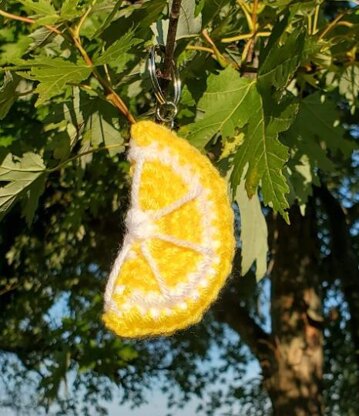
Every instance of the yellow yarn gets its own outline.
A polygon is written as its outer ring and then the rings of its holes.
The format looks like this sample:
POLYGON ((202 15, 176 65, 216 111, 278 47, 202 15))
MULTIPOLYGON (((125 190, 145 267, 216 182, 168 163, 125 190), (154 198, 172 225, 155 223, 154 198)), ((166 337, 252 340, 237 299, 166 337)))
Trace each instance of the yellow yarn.
POLYGON ((132 164, 133 184, 131 208, 126 220, 128 232, 109 279, 105 296, 105 309, 103 320, 108 328, 123 337, 138 337, 170 333, 198 322, 218 294, 230 272, 234 251, 233 214, 227 193, 227 185, 207 158, 185 141, 166 128, 149 121, 141 121, 132 126, 129 158, 132 164))

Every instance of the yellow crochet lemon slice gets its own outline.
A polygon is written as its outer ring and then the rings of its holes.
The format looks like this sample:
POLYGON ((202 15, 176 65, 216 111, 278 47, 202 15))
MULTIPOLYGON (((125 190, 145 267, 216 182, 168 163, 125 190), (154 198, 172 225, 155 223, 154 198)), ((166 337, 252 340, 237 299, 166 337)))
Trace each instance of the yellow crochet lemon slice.
POLYGON ((127 233, 122 247, 116 259, 106 287, 104 321, 108 328, 123 337, 139 337, 172 333, 199 321, 210 304, 214 301, 230 272, 234 251, 233 214, 227 193, 227 185, 207 158, 185 141, 166 128, 149 121, 141 121, 132 126, 129 156, 132 166, 133 179, 131 197, 131 206, 126 218, 127 233))

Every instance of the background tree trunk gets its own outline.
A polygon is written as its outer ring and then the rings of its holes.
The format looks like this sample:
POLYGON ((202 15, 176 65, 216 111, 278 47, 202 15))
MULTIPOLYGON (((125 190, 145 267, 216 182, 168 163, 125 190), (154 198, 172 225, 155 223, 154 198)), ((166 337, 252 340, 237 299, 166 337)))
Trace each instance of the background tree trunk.
POLYGON ((348 308, 350 313, 350 321, 351 335, 354 348, 358 375, 359 373, 359 267, 359 257, 353 246, 353 242, 350 232, 350 228, 354 222, 358 217, 358 206, 352 206, 353 219, 350 212, 342 207, 338 199, 335 198, 325 186, 319 188, 315 188, 315 193, 320 200, 328 216, 331 239, 331 246, 330 265, 331 271, 335 278, 340 278, 342 290, 348 304, 348 308))
POLYGON ((321 326, 322 322, 320 287, 317 273, 318 253, 314 206, 308 205, 306 215, 302 217, 297 206, 292 209, 290 215, 292 225, 288 226, 281 218, 277 219, 274 266, 271 276, 271 309, 272 331, 275 342, 274 365, 270 376, 265 380, 264 384, 272 401, 275 416, 318 416, 323 414, 322 382, 323 362, 323 339, 321 326))
POLYGON ((268 333, 250 316, 248 310, 239 302, 240 279, 236 279, 223 295, 216 309, 217 319, 226 323, 241 336, 242 341, 246 343, 259 361, 262 371, 264 386, 272 402, 274 416, 322 416, 324 411, 322 389, 323 357, 322 309, 318 271, 319 249, 317 244, 315 211, 313 206, 309 203, 305 216, 301 215, 297 206, 290 210, 291 226, 287 225, 280 217, 274 221, 274 265, 271 275, 271 314, 272 332, 268 333))

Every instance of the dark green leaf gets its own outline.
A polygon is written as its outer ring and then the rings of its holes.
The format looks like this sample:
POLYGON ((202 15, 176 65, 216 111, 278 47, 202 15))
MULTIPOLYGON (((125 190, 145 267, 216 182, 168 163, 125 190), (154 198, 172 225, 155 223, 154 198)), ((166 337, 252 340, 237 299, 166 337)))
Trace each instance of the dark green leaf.
POLYGON ((4 119, 7 114, 14 103, 18 99, 18 95, 16 91, 21 78, 15 74, 8 73, 5 74, 4 83, 0 90, 0 120, 4 119))
POLYGON ((123 146, 124 142, 123 138, 121 134, 117 114, 113 107, 99 99, 83 97, 81 101, 84 106, 83 116, 84 118, 84 126, 85 138, 90 141, 91 145, 95 147, 102 145, 108 146, 111 155, 123 152, 124 148, 123 146))
MULTIPOLYGON (((313 146, 316 145, 315 157, 319 162, 319 154, 322 154, 324 160, 328 154, 328 151, 335 152, 339 151, 346 155, 350 154, 353 148, 351 144, 344 139, 344 130, 339 121, 340 115, 334 102, 326 98, 318 92, 308 96, 301 101, 297 118, 291 128, 285 136, 293 146, 294 142, 299 146, 311 146, 312 151, 314 150, 313 146)), ((311 158, 310 149, 308 157, 311 158)))
MULTIPOLYGON (((258 74, 258 85, 260 89, 269 89, 273 87, 281 89, 287 86, 289 82, 293 77, 300 63, 302 53, 304 48, 305 32, 300 30, 297 30, 293 32, 281 42, 281 38, 277 33, 273 32, 269 41, 264 50, 263 55, 260 59, 260 64, 258 74)), ((286 19, 282 19, 284 20, 279 24, 283 26, 283 22, 286 23, 286 19)))
POLYGON ((131 57, 132 56, 128 53, 133 46, 141 42, 141 40, 134 38, 134 32, 130 31, 122 37, 116 41, 110 46, 99 56, 94 60, 94 65, 100 65, 109 64, 115 68, 118 74, 125 69, 126 65, 131 57))

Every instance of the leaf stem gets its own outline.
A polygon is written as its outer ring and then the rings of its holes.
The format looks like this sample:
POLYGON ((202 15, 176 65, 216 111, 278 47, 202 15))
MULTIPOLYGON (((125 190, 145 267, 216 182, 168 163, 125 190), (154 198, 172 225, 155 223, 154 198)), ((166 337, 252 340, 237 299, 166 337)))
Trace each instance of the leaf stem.
POLYGON ((69 163, 78 159, 84 156, 98 152, 104 150, 110 150, 114 148, 123 147, 123 143, 119 144, 117 144, 109 145, 94 149, 89 150, 82 153, 80 153, 66 160, 53 168, 47 169, 46 170, 47 173, 52 173, 61 169, 69 163))
POLYGON ((91 12, 97 1, 98 0, 93 0, 92 3, 85 13, 81 18, 74 31, 74 33, 79 39, 81 29, 85 21, 91 12))
POLYGON ((110 83, 104 78, 100 74, 97 69, 93 64, 92 60, 87 53, 87 51, 83 48, 81 40, 77 32, 77 29, 70 29, 70 33, 72 37, 74 44, 81 54, 86 64, 92 68, 92 72, 104 89, 106 94, 106 99, 120 111, 126 118, 130 124, 137 122, 133 116, 128 109, 126 105, 117 93, 113 89, 110 83))

